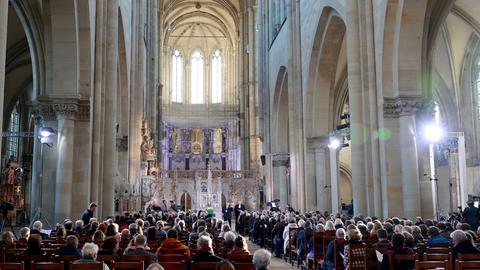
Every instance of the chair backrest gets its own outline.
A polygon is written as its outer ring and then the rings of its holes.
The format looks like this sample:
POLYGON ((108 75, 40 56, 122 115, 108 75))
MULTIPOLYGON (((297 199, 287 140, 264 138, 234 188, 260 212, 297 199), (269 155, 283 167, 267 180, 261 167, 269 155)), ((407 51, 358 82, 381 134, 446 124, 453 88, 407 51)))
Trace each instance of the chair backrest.
POLYGON ((253 259, 253 255, 230 255, 229 257, 228 255, 228 260, 233 262, 237 262, 241 263, 246 262, 251 263, 253 259))
POLYGON ((160 253, 163 255, 170 254, 177 254, 181 255, 185 254, 185 250, 183 249, 160 249, 160 253))
POLYGON ((331 235, 326 235, 322 236, 321 250, 321 254, 318 254, 322 257, 320 258, 325 258, 328 246, 328 244, 332 241, 334 241, 336 237, 331 235))
MULTIPOLYGON (((416 259, 416 255, 412 254, 391 254, 391 256, 389 256, 389 270, 393 270, 398 268, 399 265, 406 266, 404 265, 409 264, 409 262, 411 262, 412 268, 414 267, 416 259)), ((404 270, 408 270, 406 269, 401 269, 404 270)))
POLYGON ((191 270, 210 270, 215 269, 218 262, 193 262, 192 260, 191 265, 191 270))
POLYGON ((48 261, 46 255, 18 255, 16 259, 19 263, 20 261, 27 262, 33 261, 36 262, 44 262, 48 261))
POLYGON ((349 269, 352 270, 361 270, 365 269, 365 260, 366 250, 368 246, 366 244, 360 243, 362 244, 350 244, 349 247, 349 269))
POLYGON ((78 262, 80 263, 70 262, 69 267, 70 270, 103 270, 103 263, 101 262, 92 262, 86 263, 78 262))
POLYGON ((334 242, 334 250, 335 268, 337 270, 343 270, 344 268, 343 260, 342 256, 340 256, 339 252, 342 252, 343 254, 343 250, 339 251, 339 247, 342 246, 346 245, 348 243, 347 240, 343 239, 335 239, 334 242))
POLYGON ((147 255, 123 255, 122 260, 126 262, 136 262, 143 261, 146 266, 150 265, 152 263, 152 259, 151 255, 145 254, 147 255))
POLYGON ((49 262, 38 262, 36 263, 31 263, 30 266, 30 270, 62 270, 64 269, 64 265, 63 263, 49 262))
POLYGON ((470 254, 465 254, 459 253, 458 256, 458 260, 463 261, 480 261, 480 253, 470 254))
POLYGON ((169 254, 161 255, 163 254, 158 254, 157 257, 158 262, 177 262, 181 261, 185 259, 184 255, 180 254, 169 254))
POLYGON ((0 263, 0 269, 3 270, 24 270, 24 263, 22 262, 18 263, 0 263))
POLYGON ((447 254, 451 252, 451 249, 448 247, 431 247, 427 246, 425 250, 426 253, 436 253, 434 254, 442 253, 447 254))
POLYGON ((233 263, 235 268, 235 270, 256 270, 256 268, 254 264, 252 263, 233 263))
POLYGON ((159 262, 165 270, 172 270, 185 269, 185 261, 180 261, 176 262, 159 262))
POLYGON ((118 270, 116 269, 127 270, 144 270, 144 265, 141 261, 139 262, 114 262, 113 265, 113 269, 118 270))
POLYGON ((74 261, 82 258, 80 257, 82 256, 72 255, 56 255, 53 257, 53 261, 55 262, 59 262, 63 261, 65 262, 74 261))
POLYGON ((380 262, 378 261, 376 253, 377 251, 383 254, 389 248, 367 248, 365 256, 365 261, 366 269, 369 269, 376 270, 379 268, 380 264, 380 262))
POLYGON ((96 260, 99 261, 107 263, 107 262, 111 262, 115 260, 115 257, 112 255, 97 255, 97 256, 96 260))
POLYGON ((446 254, 444 253, 424 253, 423 256, 423 260, 426 261, 443 261, 448 260, 446 261, 451 261, 452 255, 451 253, 446 254))
POLYGON ((415 263, 415 270, 432 269, 436 269, 441 268, 447 270, 449 269, 449 264, 447 260, 441 261, 422 261, 416 260, 415 263))
POLYGON ((472 269, 480 269, 480 261, 463 261, 457 260, 455 263, 455 270, 472 269))

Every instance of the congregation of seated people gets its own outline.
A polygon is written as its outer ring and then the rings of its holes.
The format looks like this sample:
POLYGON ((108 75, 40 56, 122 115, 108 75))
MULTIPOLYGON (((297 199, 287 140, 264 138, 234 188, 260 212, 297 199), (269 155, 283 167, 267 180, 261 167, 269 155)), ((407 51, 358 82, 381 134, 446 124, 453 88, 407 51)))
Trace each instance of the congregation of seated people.
POLYGON ((292 211, 259 211, 251 213, 242 211, 236 221, 242 225, 237 227, 238 232, 248 234, 252 241, 272 251, 276 257, 282 258, 286 261, 303 269, 344 269, 348 270, 359 269, 401 270, 412 269, 430 269, 434 267, 440 269, 457 269, 480 269, 480 252, 477 247, 480 243, 478 219, 472 222, 473 228, 469 223, 452 220, 448 221, 424 220, 419 216, 414 220, 402 219, 395 217, 382 220, 375 217, 349 216, 345 214, 333 214, 318 212, 303 213, 292 211), (469 268, 459 268, 469 265, 476 265, 469 268))
POLYGON ((269 251, 262 249, 257 250, 254 254, 250 254, 245 237, 232 231, 228 222, 211 216, 203 211, 197 213, 171 212, 144 215, 140 212, 100 221, 93 217, 86 224, 81 220, 73 221, 67 219, 50 232, 43 229, 43 223, 35 220, 31 230, 27 227, 21 229, 18 240, 11 231, 3 232, 0 244, 0 270, 9 264, 22 263, 22 267, 17 269, 36 269, 36 264, 47 262, 52 265, 57 265, 63 269, 69 269, 75 265, 75 269, 81 269, 76 265, 84 264, 89 267, 91 263, 102 264, 103 270, 116 269, 149 269, 153 270, 172 269, 252 269, 268 269, 270 262, 271 255, 269 251), (138 263, 138 267, 132 264, 121 266, 123 262, 138 263))

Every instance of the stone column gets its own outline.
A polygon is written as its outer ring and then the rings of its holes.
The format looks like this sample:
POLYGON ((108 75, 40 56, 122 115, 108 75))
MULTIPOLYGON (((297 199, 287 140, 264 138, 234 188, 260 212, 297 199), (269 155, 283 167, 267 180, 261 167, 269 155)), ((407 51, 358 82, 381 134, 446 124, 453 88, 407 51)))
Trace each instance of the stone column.
MULTIPOLYGON (((5 73, 5 69, 6 53, 7 49, 6 46, 7 40, 8 18, 8 9, 9 11, 8 4, 9 0, 0 0, 0 127, 3 126, 3 111, 4 95, 5 73)), ((2 145, 2 140, 0 140, 0 150, 2 145)))
POLYGON ((352 186, 354 214, 367 214, 367 202, 365 160, 365 145, 363 110, 362 102, 364 98, 362 91, 361 51, 362 45, 360 41, 359 8, 359 4, 355 1, 347 1, 346 6, 347 51, 348 67, 349 101, 351 126, 351 135, 352 139, 351 144, 352 166, 352 186))
POLYGON ((102 200, 100 206, 102 209, 102 218, 114 215, 114 188, 118 163, 117 164, 116 145, 116 112, 117 96, 118 58, 118 0, 109 0, 107 4, 106 62, 105 69, 105 84, 104 131, 104 150, 103 161, 104 171, 102 187, 102 200))
POLYGON ((283 154, 277 153, 279 154, 272 154, 273 180, 274 178, 273 189, 273 199, 279 199, 281 205, 286 205, 284 204, 290 203, 289 198, 289 176, 287 176, 287 169, 289 166, 289 154, 283 154))
POLYGON ((334 213, 338 213, 340 208, 339 197, 340 199, 339 184, 339 149, 330 149, 330 180, 331 186, 330 184, 331 192, 331 212, 334 213))
POLYGON ((42 144, 36 135, 39 131, 42 126, 42 118, 38 112, 35 116, 35 122, 34 135, 35 133, 32 158, 33 156, 32 167, 32 178, 31 195, 30 214, 30 218, 33 218, 36 212, 38 207, 41 207, 40 194, 42 192, 41 188, 42 174, 42 144))
POLYGON ((400 149, 402 174, 403 194, 404 216, 408 218, 412 219, 420 215, 420 190, 419 179, 418 156, 416 140, 416 124, 415 115, 411 114, 399 116, 400 132, 399 136, 400 140, 400 149))
POLYGON ((288 6, 288 14, 289 18, 288 29, 289 38, 288 63, 288 84, 289 136, 290 164, 291 197, 292 207, 301 211, 305 211, 305 188, 304 147, 305 141, 304 137, 303 116, 303 101, 301 53, 301 38, 300 15, 300 2, 295 0, 290 0, 288 6))
POLYGON ((75 135, 74 128, 75 124, 74 119, 75 114, 78 109, 76 105, 70 104, 67 105, 59 104, 55 106, 57 116, 58 125, 57 138, 57 147, 58 155, 56 172, 55 201, 55 216, 54 223, 61 222, 72 215, 71 210, 72 202, 71 195, 73 191, 72 188, 74 160, 74 141, 75 135))
POLYGON ((329 162, 329 149, 325 145, 319 144, 321 145, 315 145, 314 151, 315 155, 315 169, 316 189, 315 187, 316 195, 316 209, 321 211, 332 210, 331 198, 331 194, 330 190, 331 186, 331 182, 329 162))

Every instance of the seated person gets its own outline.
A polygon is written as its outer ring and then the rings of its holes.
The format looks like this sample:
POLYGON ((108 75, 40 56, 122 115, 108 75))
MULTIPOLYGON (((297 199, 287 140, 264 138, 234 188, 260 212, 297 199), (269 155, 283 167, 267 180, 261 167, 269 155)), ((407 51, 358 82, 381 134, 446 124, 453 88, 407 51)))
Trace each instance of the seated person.
POLYGON ((164 268, 158 263, 154 263, 150 264, 146 270, 164 270, 164 268))
POLYGON ((32 234, 29 238, 27 243, 27 247, 25 251, 24 250, 23 255, 45 255, 45 254, 42 250, 42 237, 38 234, 32 234))
POLYGON ((10 248, 14 248, 14 237, 13 233, 9 231, 6 231, 2 233, 2 240, 0 241, 0 245, 1 247, 10 248))
MULTIPOLYGON (((98 251, 98 247, 96 244, 92 243, 85 243, 83 247, 81 252, 82 254, 82 259, 77 260, 73 263, 94 263, 99 261, 96 261, 98 251)), ((103 270, 110 270, 108 266, 104 263, 103 264, 103 270)), ((98 262, 101 263, 103 262, 98 262)))
POLYGON ((187 263, 186 265, 186 269, 189 270, 191 269, 191 263, 194 262, 219 262, 223 260, 223 259, 215 255, 214 256, 212 245, 212 240, 210 237, 206 236, 202 236, 198 238, 197 244, 198 252, 194 255, 191 258, 187 263))
POLYGON ((455 231, 451 233, 450 238, 451 236, 453 244, 452 253, 452 261, 454 261, 458 258, 458 254, 471 254, 480 253, 480 252, 472 243, 468 238, 466 234, 466 233, 461 230, 455 230, 455 231))
POLYGON ((74 235, 68 235, 66 239, 66 244, 65 246, 60 248, 56 253, 58 255, 71 255, 82 256, 81 252, 78 248, 78 238, 74 235))
MULTIPOLYGON (((334 240, 333 240, 329 242, 322 267, 323 270, 331 270, 335 269, 335 252, 339 253, 343 252, 344 248, 344 246, 343 245, 339 245, 337 246, 337 250, 334 250, 335 245, 334 244, 334 240)), ((345 231, 343 228, 339 228, 336 232, 336 239, 345 239, 345 231)), ((313 257, 313 254, 312 256, 309 257, 313 257)))
POLYGON ((49 236, 46 234, 42 232, 41 233, 43 225, 42 222, 37 220, 37 221, 34 222, 30 234, 39 234, 42 238, 43 239, 47 239, 49 236))
POLYGON ((231 257, 237 256, 250 255, 250 253, 248 250, 247 244, 244 238, 240 235, 238 235, 234 242, 234 246, 232 250, 228 255, 229 259, 231 257))
POLYGON ((388 239, 388 234, 386 230, 384 229, 378 229, 376 234, 378 239, 378 242, 373 244, 372 247, 375 248, 391 248, 391 244, 389 240, 388 239))
POLYGON ((299 244, 298 250, 297 254, 302 258, 304 257, 305 249, 307 249, 307 253, 311 250, 312 246, 312 239, 313 231, 312 224, 309 220, 304 223, 304 229, 299 232, 298 235, 297 240, 299 244))
POLYGON ((344 265, 345 269, 349 269, 350 259, 350 246, 356 244, 361 244, 363 243, 362 239, 362 235, 359 230, 355 228, 355 226, 352 227, 354 228, 348 229, 347 234, 347 238, 348 242, 346 246, 345 244, 344 251, 344 265))
POLYGON ((157 262, 157 256, 146 249, 147 239, 147 237, 143 235, 139 234, 135 236, 134 241, 134 247, 129 249, 126 249, 124 255, 150 255, 151 257, 151 262, 157 262))
POLYGON ((190 256, 190 251, 188 247, 184 245, 181 241, 178 240, 178 231, 175 229, 170 229, 167 234, 167 238, 161 245, 157 250, 156 253, 157 255, 162 254, 179 254, 179 252, 183 251, 187 260, 190 256))
POLYGON ((253 256, 253 263, 255 266, 256 270, 267 270, 271 260, 271 253, 268 251, 264 249, 260 249, 256 251, 253 256))
POLYGON ((427 245, 444 244, 449 244, 449 240, 446 238, 440 235, 440 232, 438 228, 434 226, 430 226, 428 229, 428 234, 430 238, 427 242, 427 245))
MULTIPOLYGON (((401 233, 394 233, 392 236, 392 247, 383 254, 383 259, 380 266, 380 270, 389 270, 389 260, 394 258, 396 254, 403 255, 407 255, 414 254, 413 250, 405 247, 405 236, 401 233)), ((415 261, 406 261, 395 265, 395 270, 410 269, 415 269, 415 261)))
POLYGON ((157 240, 157 232, 156 228, 152 226, 147 229, 147 241, 153 241, 157 240))
POLYGON ((20 242, 25 245, 27 244, 29 236, 30 236, 30 229, 27 227, 25 227, 20 230, 21 239, 20 237, 19 242, 20 242))
POLYGON ((224 234, 223 248, 225 248, 229 249, 234 247, 234 243, 236 236, 234 232, 229 231, 224 234))

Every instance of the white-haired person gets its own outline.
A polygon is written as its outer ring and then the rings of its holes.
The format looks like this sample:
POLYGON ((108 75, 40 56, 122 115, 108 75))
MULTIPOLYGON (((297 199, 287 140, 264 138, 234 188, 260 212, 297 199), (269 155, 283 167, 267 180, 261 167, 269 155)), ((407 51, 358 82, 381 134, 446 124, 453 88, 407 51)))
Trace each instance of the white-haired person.
POLYGON ((190 258, 190 259, 187 263, 186 268, 187 270, 191 269, 191 263, 194 262, 219 262, 223 260, 223 259, 215 255, 213 251, 212 244, 212 240, 210 237, 206 236, 202 236, 198 238, 197 243, 198 252, 190 258))
POLYGON ((149 265, 146 269, 147 270, 164 270, 164 268, 158 263, 153 263, 149 265))
POLYGON ((234 242, 236 238, 236 234, 234 232, 230 231, 224 234, 223 248, 228 248, 230 249, 234 247, 234 242))
POLYGON ((33 234, 38 234, 43 238, 41 239, 46 239, 50 236, 47 234, 42 232, 43 225, 41 221, 38 220, 33 223, 32 228, 30 232, 31 236, 33 234))
POLYGON ((461 230, 456 230, 451 233, 450 238, 451 236, 453 246, 452 251, 452 261, 455 261, 457 258, 459 253, 462 254, 469 254, 480 253, 480 252, 472 243, 468 238, 465 232, 461 230))
POLYGON ((256 268, 256 270, 268 270, 268 266, 270 265, 271 259, 271 253, 268 251, 264 249, 259 249, 254 253, 252 261, 256 268))
POLYGON ((29 235, 30 237, 30 229, 27 227, 23 227, 20 231, 20 237, 19 241, 22 245, 26 245, 28 241, 29 235))
MULTIPOLYGON (((97 259, 97 255, 99 249, 97 245, 93 243, 85 243, 81 251, 82 255, 82 259, 76 260, 75 263, 94 263, 99 261, 95 260, 97 259)), ((104 263, 103 264, 103 270, 110 270, 108 266, 104 263)), ((103 262, 99 262, 100 263, 102 263, 103 262)))

